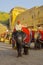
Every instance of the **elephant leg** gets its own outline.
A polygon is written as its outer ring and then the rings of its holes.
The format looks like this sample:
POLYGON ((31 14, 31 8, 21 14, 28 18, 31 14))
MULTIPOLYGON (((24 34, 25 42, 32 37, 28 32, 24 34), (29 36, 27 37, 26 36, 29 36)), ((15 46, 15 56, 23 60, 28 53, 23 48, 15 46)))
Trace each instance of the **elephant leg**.
POLYGON ((22 56, 22 45, 21 44, 17 44, 17 47, 18 57, 22 56))

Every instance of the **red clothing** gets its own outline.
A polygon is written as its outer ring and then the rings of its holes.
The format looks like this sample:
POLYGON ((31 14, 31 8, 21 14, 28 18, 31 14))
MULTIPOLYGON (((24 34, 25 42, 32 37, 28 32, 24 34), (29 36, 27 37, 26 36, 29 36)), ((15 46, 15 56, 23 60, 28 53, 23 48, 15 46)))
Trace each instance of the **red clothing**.
POLYGON ((26 27, 22 27, 22 31, 26 34, 26 38, 25 38, 24 42, 28 42, 26 43, 30 42, 30 29, 29 31, 26 27))
POLYGON ((41 36, 40 40, 43 40, 43 30, 39 30, 39 33, 41 36))

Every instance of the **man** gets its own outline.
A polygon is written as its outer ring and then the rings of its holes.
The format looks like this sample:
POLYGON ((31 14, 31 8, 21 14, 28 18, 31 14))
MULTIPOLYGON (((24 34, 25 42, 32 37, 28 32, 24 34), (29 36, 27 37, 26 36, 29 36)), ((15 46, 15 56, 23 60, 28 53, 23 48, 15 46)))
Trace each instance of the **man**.
POLYGON ((22 29, 22 26, 19 20, 18 22, 17 20, 17 24, 15 26, 16 31, 18 31, 22 29))

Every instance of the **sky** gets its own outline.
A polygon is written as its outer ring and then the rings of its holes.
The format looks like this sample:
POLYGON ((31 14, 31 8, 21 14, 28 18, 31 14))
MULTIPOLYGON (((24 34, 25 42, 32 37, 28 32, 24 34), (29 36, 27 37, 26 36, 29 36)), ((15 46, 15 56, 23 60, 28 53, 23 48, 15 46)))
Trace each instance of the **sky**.
POLYGON ((43 0, 0 0, 0 11, 5 12, 10 12, 11 9, 15 7, 19 7, 17 6, 22 7, 29 9, 35 6, 42 6, 43 4, 43 0))

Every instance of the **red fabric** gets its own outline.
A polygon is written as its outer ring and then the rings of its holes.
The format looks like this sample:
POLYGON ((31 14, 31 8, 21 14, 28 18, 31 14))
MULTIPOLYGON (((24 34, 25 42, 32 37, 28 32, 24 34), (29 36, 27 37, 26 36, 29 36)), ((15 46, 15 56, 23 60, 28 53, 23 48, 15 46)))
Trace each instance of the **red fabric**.
POLYGON ((26 34, 26 39, 23 41, 28 43, 30 40, 30 29, 29 31, 26 27, 22 27, 22 31, 26 34))
POLYGON ((41 35, 41 40, 43 40, 43 30, 39 30, 39 32, 41 35))

